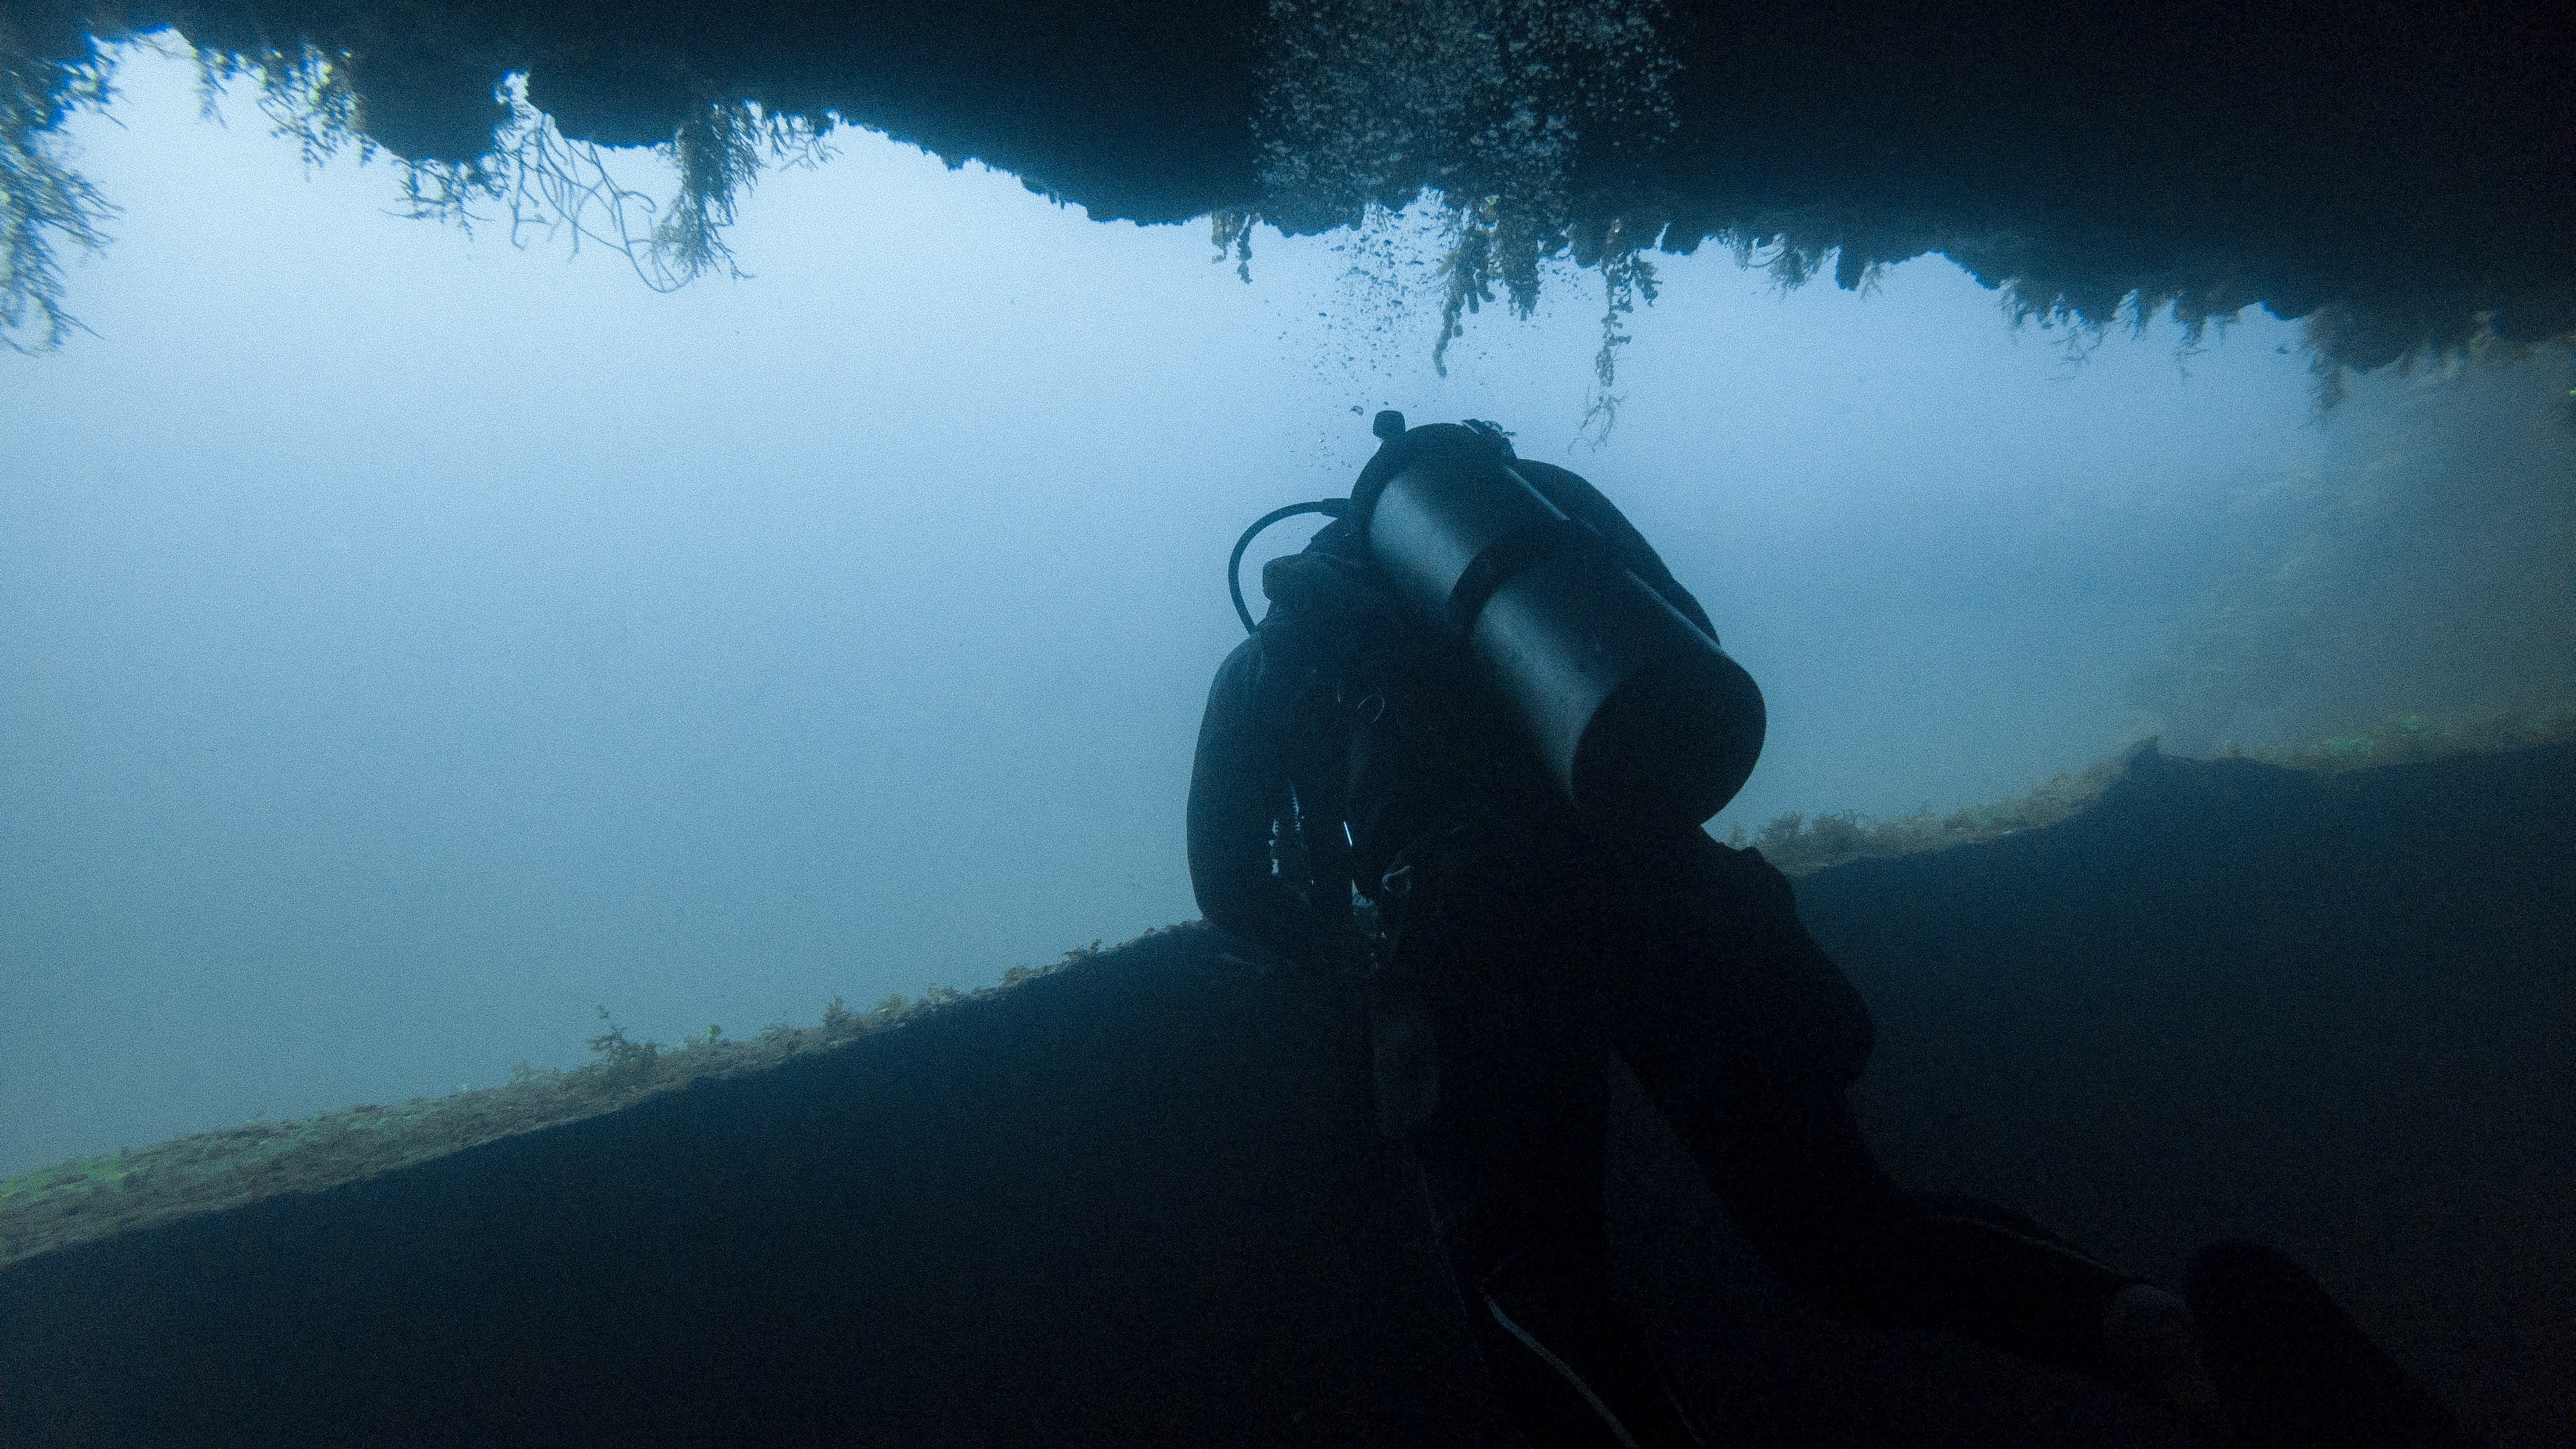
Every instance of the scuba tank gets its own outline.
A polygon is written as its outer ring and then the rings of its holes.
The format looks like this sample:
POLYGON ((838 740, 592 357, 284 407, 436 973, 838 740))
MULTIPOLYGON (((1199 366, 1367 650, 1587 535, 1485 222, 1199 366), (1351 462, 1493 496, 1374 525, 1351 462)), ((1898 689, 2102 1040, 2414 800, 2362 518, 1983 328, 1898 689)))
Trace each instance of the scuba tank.
POLYGON ((1228 576, 1239 614, 1252 626, 1234 573, 1254 532, 1295 512, 1326 512, 1345 520, 1366 540, 1375 563, 1423 622, 1458 642, 1495 694, 1509 702, 1521 734, 1581 816, 1606 824, 1651 827, 1699 825, 1739 792, 1761 751, 1767 718, 1758 686, 1717 643, 1627 567, 1600 533, 1563 513, 1521 475, 1503 435, 1489 424, 1406 426, 1391 410, 1375 419, 1382 447, 1363 470, 1349 500, 1291 506, 1264 518, 1238 542, 1228 576))

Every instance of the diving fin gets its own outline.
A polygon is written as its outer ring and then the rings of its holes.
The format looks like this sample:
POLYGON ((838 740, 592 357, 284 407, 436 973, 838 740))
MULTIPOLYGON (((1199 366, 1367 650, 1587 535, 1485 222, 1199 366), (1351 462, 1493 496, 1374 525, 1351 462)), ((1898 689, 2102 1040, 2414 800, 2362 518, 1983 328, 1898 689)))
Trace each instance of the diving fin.
POLYGON ((2213 1244, 2196 1254, 2186 1276, 2186 1299, 2198 1326, 2203 1355, 2231 1422, 2246 1449, 2479 1449, 2474 1439, 2438 1400, 2366 1337, 2310 1274, 2285 1255, 2261 1244, 2236 1241, 2213 1244))

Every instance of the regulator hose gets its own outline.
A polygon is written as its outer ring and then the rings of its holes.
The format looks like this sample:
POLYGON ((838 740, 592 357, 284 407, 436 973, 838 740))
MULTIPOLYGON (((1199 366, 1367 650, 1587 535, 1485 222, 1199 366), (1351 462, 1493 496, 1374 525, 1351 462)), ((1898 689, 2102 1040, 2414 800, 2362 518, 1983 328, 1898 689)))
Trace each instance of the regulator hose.
POLYGON ((1248 634, 1257 632, 1257 625, 1246 603, 1240 584, 1240 562, 1253 540, 1268 527, 1287 518, 1306 513, 1322 513, 1336 519, 1344 518, 1352 507, 1350 500, 1337 498, 1292 504, 1275 509, 1264 515, 1245 530, 1233 548, 1228 565, 1228 585, 1234 607, 1248 634))

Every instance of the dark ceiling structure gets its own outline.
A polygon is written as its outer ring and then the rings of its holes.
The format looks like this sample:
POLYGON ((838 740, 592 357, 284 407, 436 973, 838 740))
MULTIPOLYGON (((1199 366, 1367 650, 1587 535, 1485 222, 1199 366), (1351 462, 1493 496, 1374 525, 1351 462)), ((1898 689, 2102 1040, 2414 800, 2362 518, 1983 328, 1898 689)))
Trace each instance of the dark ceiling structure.
POLYGON ((2576 8, 2469 0, 2442 6, 2231 0, 2071 6, 2040 0, 1826 0, 1796 6, 1535 0, 962 0, 948 4, 518 4, 487 0, 244 0, 128 5, 37 2, 0 24, 22 129, 47 125, 93 44, 173 26, 205 55, 327 60, 357 132, 398 157, 470 167, 511 117, 494 92, 512 74, 565 137, 609 146, 672 142, 711 113, 846 120, 919 145, 954 164, 979 159, 1101 219, 1266 221, 1292 232, 1324 231, 1436 187, 1482 246, 1470 289, 1534 287, 1536 260, 1566 253, 1585 263, 1723 240, 1797 278, 1824 267, 1852 287, 1876 264, 1939 250, 2040 317, 2094 326, 2169 304, 2187 325, 2257 305, 2307 323, 2323 369, 2376 367, 2422 351, 2576 334, 2576 8))

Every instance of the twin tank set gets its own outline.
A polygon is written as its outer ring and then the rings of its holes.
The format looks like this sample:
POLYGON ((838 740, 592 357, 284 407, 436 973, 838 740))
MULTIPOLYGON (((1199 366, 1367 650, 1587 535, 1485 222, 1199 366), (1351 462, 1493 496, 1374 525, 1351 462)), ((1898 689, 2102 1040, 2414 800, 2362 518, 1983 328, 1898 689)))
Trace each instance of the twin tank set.
POLYGON ((1520 730, 1578 812, 1608 824, 1666 826, 1703 823, 1739 792, 1759 756, 1765 733, 1765 707, 1755 682, 1715 641, 1628 567, 1594 530, 1562 512, 1522 475, 1500 431, 1486 424, 1406 426, 1400 412, 1380 412, 1373 430, 1383 442, 1348 499, 1292 505, 1256 521, 1236 545, 1228 576, 1238 612, 1251 629, 1238 578, 1241 556, 1259 530, 1293 513, 1322 512, 1344 518, 1365 538, 1377 566, 1423 623, 1455 640, 1514 713, 1520 730))

